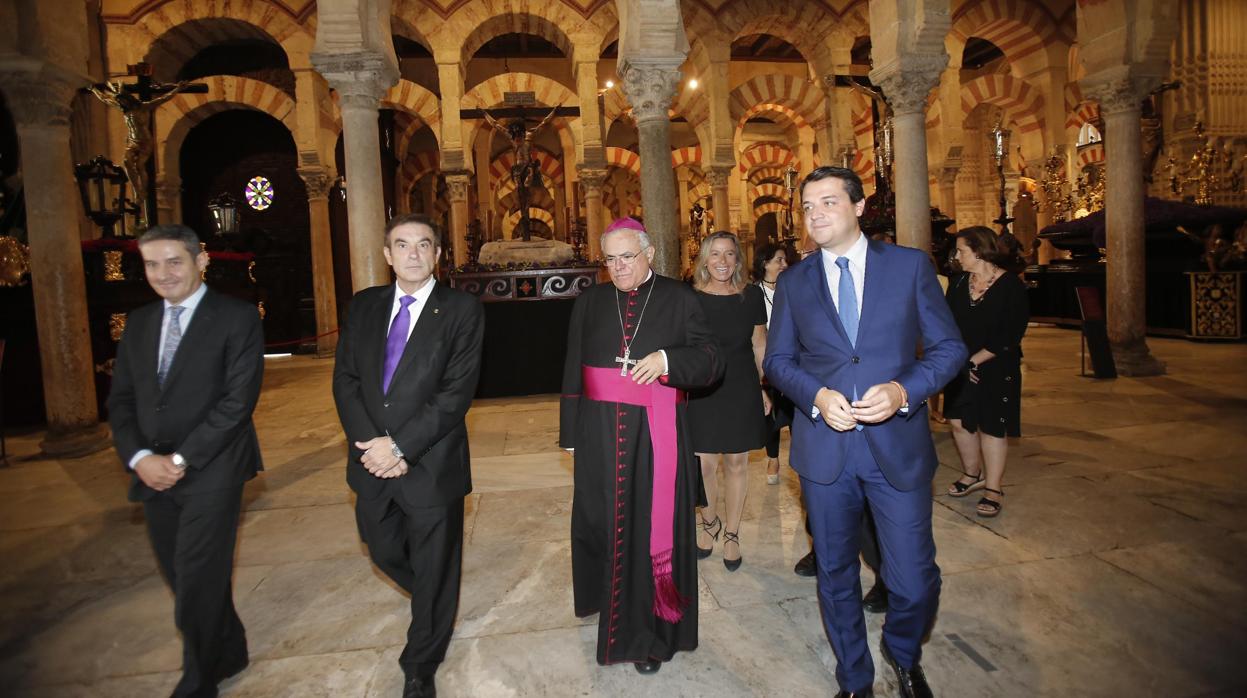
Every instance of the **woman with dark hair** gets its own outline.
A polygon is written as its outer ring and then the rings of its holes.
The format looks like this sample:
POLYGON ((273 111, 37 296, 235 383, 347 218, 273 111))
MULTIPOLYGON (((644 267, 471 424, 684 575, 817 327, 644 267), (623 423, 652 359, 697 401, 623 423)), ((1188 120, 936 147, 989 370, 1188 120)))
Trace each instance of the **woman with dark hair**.
POLYGON ((761 386, 761 363, 765 352, 766 314, 762 290, 745 280, 744 264, 736 237, 729 232, 715 232, 704 239, 694 266, 694 288, 708 323, 718 342, 726 371, 723 380, 711 390, 689 394, 688 414, 693 447, 700 459, 707 504, 702 510, 697 544, 699 558, 709 557, 720 532, 725 536, 723 565, 731 572, 741 565, 738 533, 747 489, 747 468, 749 451, 763 447, 767 437, 766 417, 771 407, 769 397, 761 386), (718 515, 718 469, 722 464, 724 472, 724 521, 718 515))
MULTIPOLYGON (((764 245, 756 251, 752 268, 752 278, 761 290, 765 301, 768 330, 778 275, 787 269, 790 263, 790 257, 795 257, 787 246, 772 242, 764 245)), ((767 458, 766 471, 767 484, 778 485, 780 465, 778 461, 781 429, 785 427, 791 427, 794 408, 793 403, 776 390, 768 386, 767 391, 772 403, 772 408, 768 422, 769 435, 765 445, 767 458)))
POLYGON ((976 506, 979 517, 993 517, 1001 513, 1002 485, 1009 436, 1020 437, 1021 343, 1029 318, 1027 293, 1017 273, 1024 265, 1011 234, 999 235, 987 227, 975 226, 960 231, 956 237, 956 260, 963 273, 952 281, 946 297, 970 354, 966 367, 945 389, 945 415, 949 420, 964 472, 948 489, 949 496, 962 497, 982 488, 985 493, 976 506))

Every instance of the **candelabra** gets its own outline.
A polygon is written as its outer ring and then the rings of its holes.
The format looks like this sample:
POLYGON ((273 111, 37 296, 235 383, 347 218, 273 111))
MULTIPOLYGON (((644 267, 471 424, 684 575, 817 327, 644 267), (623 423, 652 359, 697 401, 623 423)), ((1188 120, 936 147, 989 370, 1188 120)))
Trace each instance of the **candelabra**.
POLYGON ((1008 215, 1004 168, 1007 158, 1009 139, 1012 132, 1003 126, 1003 121, 1001 119, 989 133, 989 137, 992 148, 992 154, 997 172, 999 184, 999 202, 1000 210, 999 217, 992 222, 999 224, 1002 235, 1009 232, 1009 225, 1014 219, 1008 215))
POLYGON ((1052 154, 1044 161, 1044 174, 1040 186, 1044 194, 1044 202, 1036 205, 1049 208, 1052 212, 1052 222, 1062 222, 1068 220, 1073 208, 1073 198, 1066 190, 1066 182, 1063 176, 1064 160, 1061 156, 1058 148, 1054 148, 1052 154))
POLYGON ((1188 161, 1180 164, 1171 154, 1167 160, 1170 188, 1174 195, 1193 201, 1196 205, 1211 205, 1214 194, 1225 192, 1239 193, 1244 190, 1244 169, 1247 165, 1247 155, 1235 163, 1235 155, 1228 147, 1218 150, 1205 135, 1203 123, 1198 121, 1194 125, 1197 146, 1188 161), (1193 186, 1195 190, 1194 197, 1187 197, 1187 190, 1193 186))
POLYGON ((783 174, 784 180, 784 185, 787 192, 787 199, 785 207, 784 232, 782 239, 784 243, 790 244, 796 242, 796 236, 794 233, 794 221, 792 212, 798 172, 794 166, 790 165, 785 170, 783 174))

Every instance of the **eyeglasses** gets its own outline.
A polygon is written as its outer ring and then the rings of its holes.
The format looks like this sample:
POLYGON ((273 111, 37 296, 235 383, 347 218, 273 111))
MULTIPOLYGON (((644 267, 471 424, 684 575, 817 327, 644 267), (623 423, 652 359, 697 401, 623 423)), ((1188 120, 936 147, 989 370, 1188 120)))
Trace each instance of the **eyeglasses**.
POLYGON ((621 262, 626 266, 631 266, 641 254, 629 252, 618 255, 608 255, 604 257, 603 262, 604 266, 615 266, 616 262, 621 262))

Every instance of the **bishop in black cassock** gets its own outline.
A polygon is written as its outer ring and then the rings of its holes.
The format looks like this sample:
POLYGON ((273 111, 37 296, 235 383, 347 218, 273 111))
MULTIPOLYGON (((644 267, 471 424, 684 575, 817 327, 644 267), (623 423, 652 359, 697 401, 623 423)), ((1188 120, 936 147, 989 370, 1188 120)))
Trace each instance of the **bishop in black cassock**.
POLYGON ((654 250, 639 222, 624 218, 611 225, 601 241, 612 283, 588 288, 577 300, 572 314, 561 401, 560 446, 574 451, 574 492, 571 532, 574 599, 576 616, 600 615, 596 660, 601 664, 633 662, 641 673, 653 673, 678 651, 697 648, 697 594, 694 509, 702 494, 688 432, 683 390, 709 386, 721 378, 723 367, 715 341, 692 290, 681 282, 651 272, 654 250))

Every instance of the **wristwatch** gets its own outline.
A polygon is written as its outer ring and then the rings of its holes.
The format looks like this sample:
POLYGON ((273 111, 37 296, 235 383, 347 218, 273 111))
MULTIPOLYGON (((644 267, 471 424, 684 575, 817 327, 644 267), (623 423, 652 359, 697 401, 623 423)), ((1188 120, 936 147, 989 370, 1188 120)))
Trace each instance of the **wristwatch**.
POLYGON ((188 466, 187 462, 181 454, 176 452, 171 455, 171 461, 176 468, 180 470, 186 470, 188 466))
POLYGON ((397 443, 397 442, 392 439, 392 452, 394 456, 400 460, 404 458, 404 455, 397 443))

